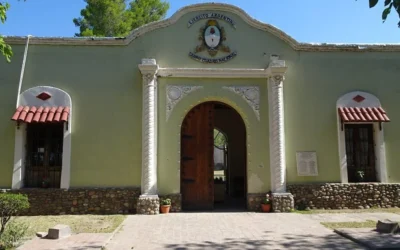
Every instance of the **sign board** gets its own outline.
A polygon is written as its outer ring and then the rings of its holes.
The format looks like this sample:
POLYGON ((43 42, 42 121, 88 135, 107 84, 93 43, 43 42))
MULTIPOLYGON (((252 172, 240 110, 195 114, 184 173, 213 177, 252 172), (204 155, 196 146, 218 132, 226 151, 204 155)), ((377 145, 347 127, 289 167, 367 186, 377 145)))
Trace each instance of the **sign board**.
POLYGON ((318 176, 317 157, 317 155, 315 151, 302 151, 300 152, 296 152, 297 169, 298 175, 299 176, 318 176))

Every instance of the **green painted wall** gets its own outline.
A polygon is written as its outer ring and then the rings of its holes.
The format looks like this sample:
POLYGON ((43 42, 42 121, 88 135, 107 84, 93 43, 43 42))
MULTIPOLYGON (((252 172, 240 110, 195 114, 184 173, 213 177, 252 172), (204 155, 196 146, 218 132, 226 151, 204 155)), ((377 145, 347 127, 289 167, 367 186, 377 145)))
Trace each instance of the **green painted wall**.
POLYGON ((19 46, 14 46, 14 55, 11 63, 7 63, 4 58, 0 57, 0 188, 6 188, 11 187, 13 166, 14 162, 14 156, 15 124, 10 120, 15 111, 16 103, 16 96, 18 89, 18 84, 20 75, 21 61, 23 54, 23 47, 19 46))
MULTIPOLYGON (((129 46, 84 46, 30 45, 22 90, 41 85, 49 85, 63 89, 71 95, 73 103, 72 159, 71 164, 71 186, 140 186, 141 166, 141 137, 142 83, 138 65, 142 58, 156 58, 161 67, 211 67, 190 59, 187 54, 199 44, 198 38, 199 30, 206 21, 200 21, 188 29, 187 21, 201 12, 194 12, 185 15, 175 24, 149 33, 136 39, 129 46)), ((288 183, 307 182, 340 181, 335 105, 338 98, 349 91, 360 90, 370 92, 378 96, 393 122, 384 125, 389 181, 400 182, 400 171, 397 164, 400 160, 397 150, 400 146, 400 132, 395 128, 399 126, 400 115, 397 111, 400 89, 397 84, 400 53, 308 52, 298 52, 293 50, 279 38, 251 27, 234 14, 221 12, 236 20, 236 30, 221 20, 220 25, 224 27, 227 35, 226 45, 238 52, 238 56, 230 62, 211 66, 221 68, 267 68, 270 54, 278 54, 287 62, 288 70, 284 87, 286 132, 287 174, 288 183), (301 150, 316 150, 318 155, 319 177, 298 177, 296 171, 295 152, 301 150)), ((159 137, 158 154, 160 186, 160 193, 179 193, 179 126, 186 112, 199 101, 214 100, 226 101, 244 115, 248 127, 249 161, 248 165, 249 181, 249 192, 269 191, 270 187, 268 121, 268 108, 266 80, 240 79, 236 80, 206 79, 170 79, 159 80, 159 137), (204 85, 204 89, 194 92, 177 105, 169 121, 165 121, 165 89, 167 84, 192 85, 204 85), (252 110, 242 98, 220 87, 226 85, 257 85, 261 87, 261 122, 256 121, 252 110)), ((14 145, 14 123, 9 120, 14 111, 23 47, 14 45, 15 55, 10 65, 0 60, 0 104, 3 110, 0 114, 0 187, 7 187, 11 185, 14 145)))
POLYGON ((397 150, 400 146, 400 134, 398 130, 400 114, 396 111, 399 105, 400 89, 398 85, 398 70, 400 66, 399 53, 315 53, 309 52, 300 54, 293 67, 289 68, 291 76, 287 78, 284 89, 286 129, 286 135, 288 178, 289 183, 310 181, 314 182, 331 181, 340 181, 336 111, 336 101, 343 95, 349 92, 359 90, 371 93, 378 97, 392 121, 384 125, 384 132, 386 147, 387 169, 390 182, 400 182, 400 171, 397 165, 400 159, 397 150), (296 150, 317 150, 319 170, 319 177, 297 177, 295 155, 296 150))

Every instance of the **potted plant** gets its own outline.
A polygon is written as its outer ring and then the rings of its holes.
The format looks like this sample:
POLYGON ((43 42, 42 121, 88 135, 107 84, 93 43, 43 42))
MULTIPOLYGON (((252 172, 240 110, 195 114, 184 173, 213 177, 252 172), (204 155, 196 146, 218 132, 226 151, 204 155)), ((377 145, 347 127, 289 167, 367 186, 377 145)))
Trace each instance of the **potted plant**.
POLYGON ((360 182, 364 181, 365 173, 364 171, 360 170, 356 172, 356 176, 358 181, 360 182))
POLYGON ((161 207, 161 213, 169 213, 171 205, 171 199, 167 198, 163 199, 161 199, 161 204, 160 209, 161 207))
POLYGON ((268 194, 266 194, 266 196, 263 200, 261 205, 263 213, 264 212, 270 212, 271 210, 271 206, 272 202, 270 198, 270 195, 268 194))

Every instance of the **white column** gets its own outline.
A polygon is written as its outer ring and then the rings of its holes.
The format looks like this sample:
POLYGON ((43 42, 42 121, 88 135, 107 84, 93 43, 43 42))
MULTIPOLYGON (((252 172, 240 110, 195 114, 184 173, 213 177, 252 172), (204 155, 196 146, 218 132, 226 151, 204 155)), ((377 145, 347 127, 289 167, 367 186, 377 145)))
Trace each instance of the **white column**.
POLYGON ((285 144, 284 117, 283 89, 283 85, 284 77, 282 73, 277 75, 272 75, 269 79, 269 99, 270 120, 269 124, 270 134, 270 165, 272 177, 272 188, 274 193, 282 193, 286 192, 286 167, 285 144))
POLYGON ((138 65, 142 75, 143 82, 142 125, 142 169, 141 188, 142 196, 150 196, 157 195, 157 175, 156 152, 157 147, 156 142, 156 90, 157 78, 156 74, 158 69, 158 66, 155 59, 142 59, 142 64, 138 65))

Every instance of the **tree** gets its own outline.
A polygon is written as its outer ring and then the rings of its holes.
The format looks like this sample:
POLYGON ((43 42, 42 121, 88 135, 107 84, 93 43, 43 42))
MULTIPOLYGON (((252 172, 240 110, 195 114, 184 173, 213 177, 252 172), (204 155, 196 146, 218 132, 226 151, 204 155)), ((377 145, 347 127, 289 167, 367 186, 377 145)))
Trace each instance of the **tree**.
POLYGON ((140 27, 148 23, 160 20, 164 18, 169 8, 169 2, 162 2, 159 0, 136 0, 131 2, 130 3, 130 13, 132 20, 132 24, 131 28, 132 30, 136 28, 140 27))
POLYGON ((149 22, 156 21, 164 18, 169 7, 169 3, 158 0, 89 0, 85 0, 87 6, 81 10, 81 17, 73 19, 74 24, 80 29, 80 33, 76 33, 75 35, 81 37, 89 36, 108 37, 122 37, 128 35, 131 30, 136 28, 149 22))
POLYGON ((29 208, 30 205, 27 196, 22 194, 21 194, 0 193, 0 237, 4 232, 6 228, 6 224, 10 221, 11 217, 16 215, 21 212, 29 208))
MULTIPOLYGON (((7 62, 10 62, 11 58, 13 54, 12 50, 10 45, 6 44, 3 37, 0 34, 0 51, 2 55, 6 57, 7 62)), ((0 22, 4 24, 7 18, 7 17, 6 13, 9 8, 10 7, 8 3, 0 2, 0 22)))
MULTIPOLYGON (((382 19, 384 23, 393 8, 398 14, 400 18, 400 0, 384 0, 384 7, 385 7, 382 13, 382 19)), ((369 7, 372 8, 376 6, 378 4, 379 0, 369 0, 369 7)), ((398 22, 398 26, 400 27, 400 22, 398 22)))

